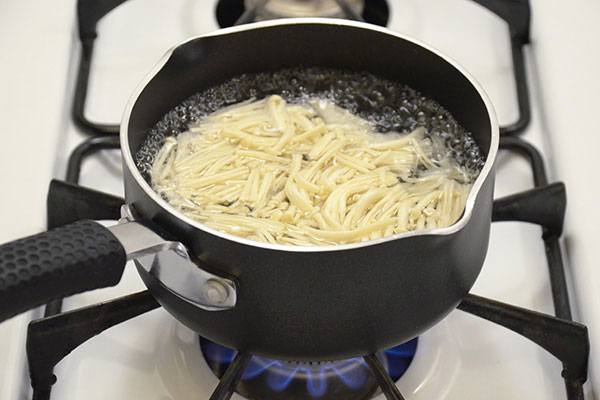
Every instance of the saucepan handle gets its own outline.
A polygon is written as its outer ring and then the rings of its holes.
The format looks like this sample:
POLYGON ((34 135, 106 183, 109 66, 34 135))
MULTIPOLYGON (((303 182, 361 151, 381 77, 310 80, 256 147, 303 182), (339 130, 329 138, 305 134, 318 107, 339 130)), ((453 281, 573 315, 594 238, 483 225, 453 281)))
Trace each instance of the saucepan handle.
POLYGON ((83 220, 42 233, 11 242, 0 246, 0 322, 25 311, 56 299, 94 289, 116 285, 121 279, 127 259, 126 253, 121 243, 108 229, 96 222, 89 220, 83 220))

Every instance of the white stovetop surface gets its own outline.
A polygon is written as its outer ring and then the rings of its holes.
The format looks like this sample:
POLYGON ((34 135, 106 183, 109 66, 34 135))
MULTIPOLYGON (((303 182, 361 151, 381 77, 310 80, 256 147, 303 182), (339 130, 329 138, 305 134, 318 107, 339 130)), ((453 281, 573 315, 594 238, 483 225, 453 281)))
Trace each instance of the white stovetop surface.
MULTIPOLYGON (((599 354, 595 345, 600 342, 600 271, 595 268, 595 227, 600 213, 592 203, 599 197, 598 179, 591 175, 600 141, 597 130, 600 57, 600 3, 591 1, 534 0, 532 40, 527 56, 532 96, 533 123, 524 137, 539 147, 547 159, 551 180, 565 180, 569 199, 564 246, 569 278, 578 291, 572 298, 575 316, 589 326, 592 349, 591 382, 586 385, 587 398, 592 398, 592 389, 600 393, 599 354)), ((45 198, 50 177, 64 177, 67 153, 84 138, 77 133, 68 117, 79 50, 75 24, 75 0, 5 0, 0 3, 0 120, 3 131, 0 152, 2 186, 0 243, 42 230, 45 225, 45 198)), ((458 311, 422 336, 415 363, 398 383, 408 399, 565 399, 559 363, 541 349, 513 333, 458 311)), ((160 309, 111 329, 86 343, 59 364, 53 398, 60 399, 198 399, 207 398, 216 381, 199 358, 193 335, 160 309)), ((92 76, 87 115, 97 121, 118 122, 124 105, 133 88, 165 50, 186 37, 216 29, 212 0, 130 0, 100 23, 92 76)), ((391 28, 431 43, 462 63, 482 83, 496 107, 501 124, 516 118, 509 48, 505 25, 486 11, 466 0, 392 0, 391 28)), ((549 313, 553 312, 539 227, 522 224, 493 224, 489 254, 473 293, 549 313)), ((0 399, 30 399, 24 356, 25 324, 40 310, 0 323, 0 399)), ((85 163, 81 184, 121 194, 118 154, 108 152, 85 163)), ((516 156, 499 155, 496 190, 498 197, 531 187, 529 166, 516 156)), ((132 268, 128 268, 121 285, 67 299, 66 308, 73 308, 144 289, 132 268)))

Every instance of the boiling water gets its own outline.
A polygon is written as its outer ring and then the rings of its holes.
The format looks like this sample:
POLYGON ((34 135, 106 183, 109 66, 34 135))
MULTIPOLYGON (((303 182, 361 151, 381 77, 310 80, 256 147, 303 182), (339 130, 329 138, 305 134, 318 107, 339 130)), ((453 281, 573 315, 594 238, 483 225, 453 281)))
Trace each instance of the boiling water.
POLYGON ((291 103, 303 101, 310 97, 317 97, 329 99, 339 106, 375 124, 378 132, 409 132, 418 127, 424 127, 430 135, 442 138, 446 145, 448 154, 442 156, 452 157, 465 168, 470 176, 477 176, 484 164, 485 159, 470 133, 460 126, 450 113, 437 103, 405 85, 384 79, 371 74, 320 68, 294 68, 275 72, 241 75, 192 96, 165 115, 150 131, 135 157, 136 164, 146 180, 150 181, 149 173, 156 155, 164 143, 166 137, 176 135, 187 130, 190 125, 207 115, 221 108, 250 99, 261 99, 269 95, 278 94, 291 103))

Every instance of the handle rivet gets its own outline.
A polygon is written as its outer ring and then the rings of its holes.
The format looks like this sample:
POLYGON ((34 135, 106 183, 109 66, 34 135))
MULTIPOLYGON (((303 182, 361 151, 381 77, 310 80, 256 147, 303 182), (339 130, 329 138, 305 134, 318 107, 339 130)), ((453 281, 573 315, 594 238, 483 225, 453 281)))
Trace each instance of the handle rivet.
POLYGON ((206 298, 214 305, 220 305, 224 304, 227 300, 229 296, 228 290, 225 285, 221 282, 215 279, 210 279, 205 282, 202 288, 203 293, 206 298))

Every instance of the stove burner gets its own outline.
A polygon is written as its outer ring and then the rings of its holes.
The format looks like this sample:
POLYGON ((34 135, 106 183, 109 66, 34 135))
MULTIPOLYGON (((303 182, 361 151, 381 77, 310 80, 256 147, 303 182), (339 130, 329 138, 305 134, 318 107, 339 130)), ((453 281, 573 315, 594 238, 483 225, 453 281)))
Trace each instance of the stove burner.
MULTIPOLYGON (((364 400, 369 399, 376 395, 379 387, 363 358, 324 362, 306 362, 278 361, 254 356, 246 369, 236 390, 239 394, 248 399, 272 400, 317 399, 322 400, 337 399, 351 399, 364 400)), ((394 381, 398 380, 407 370, 415 355, 418 339, 416 338, 406 343, 379 353, 378 357, 394 381)), ((219 345, 201 336, 199 340, 202 353, 210 368, 220 379, 236 355, 236 351, 219 345)))
MULTIPOLYGON (((290 17, 331 17, 344 18, 344 14, 335 0, 269 0, 258 14, 257 19, 259 20, 290 17)), ((382 26, 386 26, 389 19, 389 8, 386 0, 346 0, 353 10, 363 18, 367 22, 382 26)), ((225 27, 232 26, 244 12, 247 7, 253 7, 258 0, 219 0, 216 9, 216 17, 220 27, 225 27)))
MULTIPOLYGON (((279 18, 310 17, 318 17, 345 18, 344 12, 335 0, 269 0, 257 15, 257 20, 262 20, 279 18)), ((348 4, 354 12, 360 15, 364 7, 364 0, 346 0, 348 4)), ((261 0, 245 0, 244 3, 246 9, 256 6, 261 0)))

